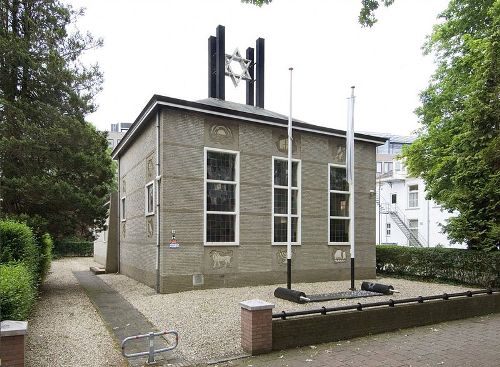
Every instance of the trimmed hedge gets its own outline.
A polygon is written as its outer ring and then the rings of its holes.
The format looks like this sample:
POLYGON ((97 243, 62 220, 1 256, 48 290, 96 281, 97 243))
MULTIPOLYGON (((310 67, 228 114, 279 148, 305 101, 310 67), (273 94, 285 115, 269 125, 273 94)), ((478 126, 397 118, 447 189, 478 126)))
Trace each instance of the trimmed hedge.
POLYGON ((67 239, 63 240, 54 242, 54 254, 59 257, 70 256, 89 257, 93 256, 93 242, 80 240, 76 239, 67 239))
POLYGON ((9 220, 0 221, 0 242, 1 246, 0 253, 0 264, 7 264, 15 262, 23 262, 32 276, 32 281, 36 284, 39 278, 40 272, 40 256, 32 230, 25 224, 9 220))
POLYGON ((36 297, 36 290, 33 277, 25 264, 21 263, 15 264, 4 264, 0 265, 0 300, 1 320, 26 320, 35 301, 36 297))
POLYGON ((439 248, 423 248, 382 245, 376 245, 376 262, 377 272, 392 275, 416 277, 426 279, 434 279, 449 282, 454 282, 485 287, 500 287, 500 251, 486 252, 470 250, 439 248))
POLYGON ((42 282, 45 280, 51 265, 52 257, 53 241, 49 234, 44 234, 40 239, 38 244, 40 253, 40 257, 39 268, 40 278, 42 282))

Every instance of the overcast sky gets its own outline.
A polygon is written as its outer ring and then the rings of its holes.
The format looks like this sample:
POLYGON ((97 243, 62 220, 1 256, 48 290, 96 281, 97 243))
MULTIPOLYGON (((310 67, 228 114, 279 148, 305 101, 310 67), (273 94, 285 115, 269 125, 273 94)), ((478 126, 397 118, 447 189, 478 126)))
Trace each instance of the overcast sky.
MULTIPOLYGON (((226 53, 231 53, 237 46, 243 55, 247 47, 255 47, 255 41, 259 36, 266 40, 265 108, 288 115, 289 83, 289 67, 293 65, 293 117, 311 123, 345 130, 347 108, 346 99, 350 94, 350 85, 356 86, 355 131, 375 131, 406 135, 418 128, 417 118, 412 111, 419 105, 418 92, 425 88, 434 69, 433 56, 423 56, 421 47, 437 21, 437 16, 446 6, 449 0, 397 0, 392 7, 380 9, 377 13, 379 21, 372 29, 361 28, 357 21, 361 0, 274 0, 271 5, 260 8, 234 0, 144 0, 138 1, 100 0, 66 0, 74 6, 87 8, 86 15, 78 21, 79 30, 90 32, 104 40, 104 46, 85 55, 85 62, 98 62, 104 74, 103 91, 97 96, 98 110, 87 118, 99 128, 108 130, 111 123, 133 121, 154 93, 194 101, 207 97, 207 40, 219 23, 226 27, 226 53)), ((245 104, 244 82, 235 90, 230 79, 226 77, 226 99, 245 104)))

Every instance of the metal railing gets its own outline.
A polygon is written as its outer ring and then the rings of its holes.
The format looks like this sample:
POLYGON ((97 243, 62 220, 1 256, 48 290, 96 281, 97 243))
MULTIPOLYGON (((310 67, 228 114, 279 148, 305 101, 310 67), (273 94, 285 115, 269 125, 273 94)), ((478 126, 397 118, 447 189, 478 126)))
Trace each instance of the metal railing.
POLYGON ((446 300, 457 297, 471 297, 474 295, 499 293, 500 289, 489 289, 456 293, 428 296, 420 296, 413 298, 401 299, 395 300, 391 299, 387 301, 376 302, 363 304, 359 303, 352 305, 341 306, 328 308, 323 306, 319 309, 312 309, 308 310, 287 312, 283 311, 279 313, 274 313, 272 316, 273 319, 280 319, 285 320, 289 317, 309 315, 318 314, 325 315, 330 312, 353 310, 361 311, 366 308, 386 306, 393 307, 398 304, 417 303, 423 303, 424 301, 435 300, 446 300))
POLYGON ((156 363, 154 356, 156 354, 172 350, 176 348, 178 344, 179 337, 177 331, 162 331, 160 332, 152 332, 145 334, 128 337, 123 340, 121 344, 122 354, 124 357, 129 358, 144 356, 148 356, 147 364, 152 364, 156 363), (142 339, 147 337, 149 342, 149 347, 148 351, 127 354, 125 351, 125 346, 127 342, 134 340, 142 339), (155 350, 154 347, 154 338, 157 336, 162 336, 168 334, 175 335, 175 345, 155 350))

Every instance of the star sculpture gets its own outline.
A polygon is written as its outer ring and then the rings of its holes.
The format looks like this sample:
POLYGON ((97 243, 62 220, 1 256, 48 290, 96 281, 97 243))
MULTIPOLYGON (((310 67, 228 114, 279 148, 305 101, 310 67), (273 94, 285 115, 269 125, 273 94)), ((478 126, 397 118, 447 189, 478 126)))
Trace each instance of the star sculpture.
POLYGON ((246 59, 242 58, 237 47, 231 55, 227 54, 225 56, 225 75, 230 76, 233 83, 236 88, 241 80, 247 80, 251 81, 252 79, 248 70, 251 65, 251 60, 246 59), (233 61, 239 63, 241 69, 241 73, 239 74, 234 71, 231 65, 233 61))

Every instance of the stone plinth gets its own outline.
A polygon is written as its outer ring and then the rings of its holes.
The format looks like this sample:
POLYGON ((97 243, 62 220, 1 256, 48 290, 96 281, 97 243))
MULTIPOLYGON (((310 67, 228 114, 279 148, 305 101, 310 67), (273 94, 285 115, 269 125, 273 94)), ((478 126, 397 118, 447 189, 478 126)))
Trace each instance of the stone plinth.
POLYGON ((272 310, 276 305, 257 299, 240 302, 241 310, 241 344, 244 351, 253 355, 270 352, 272 349, 272 310))
POLYGON ((2 367, 24 367, 25 337, 29 323, 25 321, 17 321, 5 320, 0 323, 0 358, 2 367))

